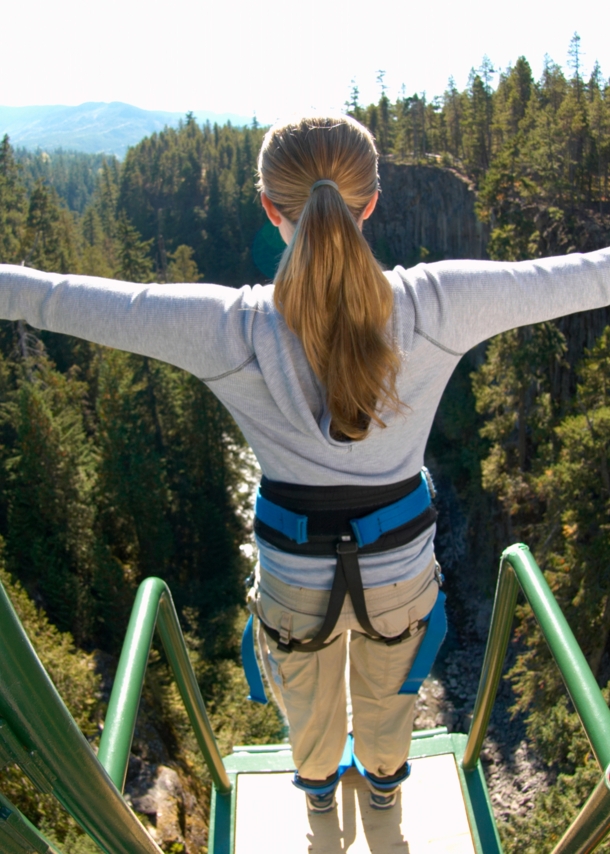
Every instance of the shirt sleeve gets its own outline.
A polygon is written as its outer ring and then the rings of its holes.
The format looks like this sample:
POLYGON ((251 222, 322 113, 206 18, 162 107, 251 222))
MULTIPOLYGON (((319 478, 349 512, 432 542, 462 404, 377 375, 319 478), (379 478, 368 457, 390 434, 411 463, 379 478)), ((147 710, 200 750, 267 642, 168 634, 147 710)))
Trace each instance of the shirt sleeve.
POLYGON ((236 289, 209 284, 141 285, 90 277, 46 273, 19 266, 0 265, 0 319, 23 320, 35 328, 68 334, 100 344, 156 358, 185 369, 203 379, 212 379, 238 369, 253 356, 251 324, 255 312, 247 310, 256 306, 259 287, 236 289))
POLYGON ((520 262, 464 261, 449 261, 419 265, 409 270, 396 268, 414 305, 415 313, 415 331, 447 350, 460 354, 493 335, 520 326, 541 322, 584 310, 594 309, 610 304, 610 248, 594 252, 520 262))

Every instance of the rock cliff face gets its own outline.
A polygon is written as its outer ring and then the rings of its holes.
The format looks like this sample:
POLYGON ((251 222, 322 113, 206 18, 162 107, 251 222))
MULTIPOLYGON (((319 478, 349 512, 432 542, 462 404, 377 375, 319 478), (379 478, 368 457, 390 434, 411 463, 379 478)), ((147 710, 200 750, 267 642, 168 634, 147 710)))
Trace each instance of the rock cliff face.
POLYGON ((371 218, 365 222, 364 233, 379 260, 390 267, 398 264, 409 266, 426 259, 430 261, 457 258, 484 258, 488 234, 487 227, 478 221, 474 212, 475 192, 467 180, 452 170, 435 166, 408 165, 383 162, 379 167, 381 192, 377 207, 371 218))
MULTIPOLYGON (((430 261, 463 258, 487 258, 485 250, 489 234, 488 226, 478 221, 474 209, 476 194, 467 179, 450 169, 433 166, 397 164, 385 160, 379 167, 381 191, 376 211, 364 225, 364 233, 379 260, 389 267, 399 264, 409 267, 423 260, 430 261)), ((586 348, 590 348, 610 320, 610 306, 561 318, 556 322, 567 339, 566 362, 551 365, 551 383, 554 396, 567 402, 575 392, 577 379, 575 369, 586 348)), ((589 241, 584 251, 608 244, 606 232, 600 232, 595 241, 589 241)))

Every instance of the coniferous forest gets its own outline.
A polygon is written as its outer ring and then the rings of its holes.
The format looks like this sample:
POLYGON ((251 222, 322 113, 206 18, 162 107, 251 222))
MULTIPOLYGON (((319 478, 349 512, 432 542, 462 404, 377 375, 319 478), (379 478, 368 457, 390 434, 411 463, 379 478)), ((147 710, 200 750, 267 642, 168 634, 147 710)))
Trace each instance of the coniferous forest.
MULTIPOLYGON (((104 712, 104 669, 113 668, 138 583, 148 575, 160 575, 170 583, 210 714, 224 751, 237 742, 276 741, 283 727, 273 708, 246 707, 238 653, 239 630, 245 619, 245 578, 250 571, 247 491, 242 485, 249 463, 241 434, 203 383, 171 366, 8 322, 0 323, 0 575, 41 657, 85 733, 95 742, 104 712)), ((460 503, 471 575, 482 592, 492 593, 500 550, 511 542, 527 541, 544 571, 602 687, 610 692, 610 322, 607 309, 502 334, 462 362, 446 392, 430 443, 430 465, 460 503)), ((280 244, 265 222, 254 185, 254 168, 263 128, 198 125, 189 114, 178 129, 166 129, 129 150, 124 161, 80 154, 15 151, 6 136, 0 146, 0 262, 143 282, 211 281, 234 286, 270 280, 280 244)), ((487 57, 459 92, 451 80, 444 94, 431 100, 417 94, 390 101, 382 84, 378 104, 362 105, 354 85, 346 109, 372 130, 384 160, 449 169, 466 177, 477 191, 477 214, 489 230, 488 257, 516 261, 610 246, 610 84, 597 64, 588 79, 583 78, 578 37, 574 37, 567 71, 548 60, 538 81, 523 56, 492 85, 494 70, 487 57)), ((531 811, 500 827, 507 852, 550 851, 598 780, 598 769, 544 642, 526 607, 519 607, 517 660, 509 676, 530 737, 558 782, 535 797, 531 811)), ((143 717, 156 727, 183 778, 204 774, 161 653, 154 651, 144 698, 143 717)), ((76 853, 94 850, 52 802, 34 792, 18 772, 10 770, 2 790, 50 835, 76 853)), ((205 826, 207 795, 199 798, 200 823, 205 826)), ((144 757, 147 746, 136 738, 134 751, 144 757)), ((174 854, 187 849, 172 841, 174 854)))

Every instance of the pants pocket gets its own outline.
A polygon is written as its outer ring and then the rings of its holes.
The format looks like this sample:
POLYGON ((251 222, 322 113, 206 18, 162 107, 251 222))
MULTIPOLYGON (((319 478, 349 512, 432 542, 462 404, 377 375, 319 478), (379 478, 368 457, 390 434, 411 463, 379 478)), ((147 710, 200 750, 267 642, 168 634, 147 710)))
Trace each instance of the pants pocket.
POLYGON ((410 628, 415 632, 416 624, 429 614, 435 603, 438 595, 439 585, 436 577, 432 576, 425 587, 416 591, 414 598, 410 598, 406 589, 404 599, 398 591, 394 606, 386 609, 376 615, 374 605, 374 596, 367 597, 367 606, 372 625, 379 633, 387 637, 392 637, 402 633, 405 629, 410 628), (368 598, 372 599, 370 607, 368 598))
POLYGON ((294 596, 295 600, 291 607, 285 603, 279 602, 267 591, 259 587, 254 596, 255 612, 263 623, 279 632, 284 642, 288 642, 292 638, 300 641, 309 640, 317 634, 324 620, 324 614, 313 613, 303 613, 300 607, 304 610, 318 610, 303 605, 299 606, 299 588, 295 588, 294 596))

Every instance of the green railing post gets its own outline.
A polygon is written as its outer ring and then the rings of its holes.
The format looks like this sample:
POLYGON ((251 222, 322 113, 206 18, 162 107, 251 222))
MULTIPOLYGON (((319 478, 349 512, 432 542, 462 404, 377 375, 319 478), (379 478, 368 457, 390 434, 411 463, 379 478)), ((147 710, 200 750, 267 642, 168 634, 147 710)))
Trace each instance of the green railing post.
POLYGON ((475 769, 488 726, 491 713, 495 700, 510 636, 518 592, 518 584, 512 572, 503 571, 505 563, 501 562, 486 650, 467 743, 462 764, 465 771, 471 771, 475 769))
POLYGON ((518 544, 507 548, 502 555, 489 635, 473 716, 462 765, 466 772, 472 771, 476 766, 494 702, 509 639, 519 584, 523 591, 553 655, 597 760, 604 771, 604 775, 591 796, 554 850, 552 854, 587 854, 597 846, 610 828, 610 786, 608 772, 610 765, 610 712, 587 662, 541 571, 527 546, 518 544))
POLYGON ((228 794, 232 788, 210 723, 196 678, 190 662, 184 638, 170 593, 168 589, 161 600, 158 623, 158 630, 198 743, 209 769, 214 785, 220 794, 228 794))
POLYGON ((0 851, 4 854, 31 854, 32 850, 40 854, 62 854, 59 850, 41 834, 39 830, 29 822, 11 802, 0 793, 0 851))
POLYGON ((578 714, 602 772, 610 765, 610 712, 588 663, 543 574, 527 546, 512 546, 504 552, 503 557, 517 575, 518 580, 538 622, 561 674, 575 709, 578 714))
POLYGON ((158 630, 200 748, 210 771, 214 785, 221 794, 230 793, 231 787, 205 708, 184 640, 169 588, 162 579, 152 577, 142 581, 134 604, 109 703, 98 757, 118 788, 122 790, 124 783, 146 667, 155 626, 158 630))
POLYGON ((0 584, 0 716, 5 722, 0 729, 0 739, 5 758, 14 756, 41 790, 52 793, 106 854, 162 854, 161 850, 151 838, 126 803, 101 765, 71 716, 39 660, 4 590, 0 584))
POLYGON ((507 548, 502 555, 497 590, 481 679, 478 692, 463 765, 466 770, 472 770, 476 764, 495 698, 508 643, 518 588, 518 581, 533 611, 561 673, 572 701, 590 741, 592 749, 602 769, 610 765, 610 713, 588 664, 542 573, 527 546, 518 544, 507 548))
POLYGON ((602 777, 588 800, 577 817, 553 850, 552 854, 590 854, 603 839, 610 828, 610 781, 609 776, 610 768, 608 768, 602 777))
POLYGON ((141 584, 136 595, 113 684, 98 752, 98 759, 113 781, 119 791, 123 791, 144 678, 156 623, 160 597, 164 594, 165 584, 159 579, 150 579, 151 583, 141 584))

